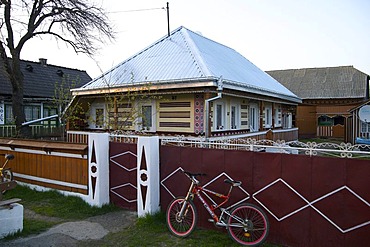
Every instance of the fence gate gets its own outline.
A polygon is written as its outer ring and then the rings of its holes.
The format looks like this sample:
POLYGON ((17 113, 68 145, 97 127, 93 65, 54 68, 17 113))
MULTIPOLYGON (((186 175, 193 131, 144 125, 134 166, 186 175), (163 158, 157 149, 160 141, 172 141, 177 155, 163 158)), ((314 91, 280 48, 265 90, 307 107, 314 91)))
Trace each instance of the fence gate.
POLYGON ((133 210, 137 210, 137 145, 135 144, 128 143, 110 142, 109 153, 109 172, 110 176, 109 181, 110 201, 114 204, 120 207, 133 210))

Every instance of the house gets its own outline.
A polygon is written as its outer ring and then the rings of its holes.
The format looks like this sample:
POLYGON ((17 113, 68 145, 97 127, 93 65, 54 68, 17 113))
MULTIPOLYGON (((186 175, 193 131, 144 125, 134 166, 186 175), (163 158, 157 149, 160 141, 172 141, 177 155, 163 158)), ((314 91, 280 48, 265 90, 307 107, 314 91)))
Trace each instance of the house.
POLYGON ((351 114, 351 116, 350 120, 352 124, 350 133, 352 133, 349 140, 350 142, 354 143, 370 145, 370 100, 367 100, 367 101, 360 105, 350 110, 351 114))
POLYGON ((339 138, 345 141, 351 141, 352 137, 352 123, 350 110, 366 102, 369 98, 369 84, 370 76, 351 66, 341 66, 338 67, 309 68, 267 71, 271 76, 295 93, 298 97, 302 98, 302 103, 298 105, 296 120, 300 138, 327 137, 339 138))
POLYGON ((83 86, 72 90, 74 100, 71 105, 79 103, 85 106, 86 114, 89 123, 88 130, 121 130, 142 131, 159 134, 179 134, 210 137, 263 132, 272 129, 289 130, 295 131, 293 118, 297 104, 301 102, 300 98, 233 49, 209 39, 184 27, 179 27, 168 36, 164 37, 83 86), (136 115, 129 119, 130 114, 136 115), (136 98, 131 96, 136 92, 136 98))
MULTIPOLYGON (((26 121, 31 121, 53 115, 58 114, 60 110, 53 100, 56 96, 55 91, 58 85, 63 85, 68 88, 74 85, 74 86, 78 87, 86 83, 91 80, 91 77, 84 71, 48 64, 46 59, 39 59, 39 62, 21 60, 21 69, 24 76, 24 109, 26 117, 26 121)), ((12 93, 12 86, 3 68, 0 72, 0 137, 14 136, 15 132, 14 118, 12 112, 12 103, 11 99, 12 93)), ((54 120, 45 121, 41 124, 33 125, 33 129, 40 129, 40 127, 54 127, 58 125, 58 122, 55 118, 54 120)))

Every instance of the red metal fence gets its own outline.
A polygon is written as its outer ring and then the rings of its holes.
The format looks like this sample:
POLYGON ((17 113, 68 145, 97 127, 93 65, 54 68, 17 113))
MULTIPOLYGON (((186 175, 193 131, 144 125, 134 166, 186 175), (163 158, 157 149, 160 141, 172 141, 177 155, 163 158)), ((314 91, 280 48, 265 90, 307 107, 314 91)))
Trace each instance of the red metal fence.
MULTIPOLYGON (((161 209, 166 210, 168 203, 175 197, 185 195, 189 185, 189 181, 179 170, 207 173, 207 176, 201 178, 201 183, 209 189, 225 193, 229 187, 222 182, 226 178, 243 181, 242 186, 234 190, 229 205, 244 201, 256 204, 265 209, 270 221, 270 234, 268 238, 269 242, 287 246, 362 246, 370 241, 370 203, 369 182, 370 165, 368 160, 336 158, 275 153, 255 152, 235 150, 211 149, 171 146, 160 146, 160 153, 161 209)), ((136 144, 111 143, 110 166, 111 182, 111 200, 115 203, 127 208, 136 209, 136 144)), ((200 219, 199 226, 207 228, 213 228, 213 224, 206 220, 210 217, 203 206, 196 202, 200 219)))
MULTIPOLYGON (((161 177, 161 203, 162 209, 166 209, 168 203, 175 196, 184 196, 189 185, 189 181, 182 173, 178 172, 180 167, 185 170, 206 173, 206 177, 202 178, 202 182, 209 188, 225 193, 227 188, 222 181, 228 176, 236 180, 241 180, 243 190, 236 190, 230 204, 246 199, 251 202, 261 206, 267 210, 271 226, 268 241, 288 246, 361 246, 365 243, 369 243, 370 221, 369 203, 370 199, 370 182, 368 178, 370 171, 369 161, 363 160, 344 159, 296 155, 229 150, 200 149, 181 147, 162 146, 160 151, 161 177)), ((201 219, 200 225, 208 228, 213 226, 207 221, 208 214, 199 203, 198 207, 201 219)))

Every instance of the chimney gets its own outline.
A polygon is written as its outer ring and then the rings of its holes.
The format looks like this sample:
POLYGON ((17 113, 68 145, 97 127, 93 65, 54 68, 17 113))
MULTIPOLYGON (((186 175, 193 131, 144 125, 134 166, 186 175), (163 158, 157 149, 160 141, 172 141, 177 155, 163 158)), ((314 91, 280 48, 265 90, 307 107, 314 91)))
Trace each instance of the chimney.
POLYGON ((43 58, 39 58, 39 61, 41 65, 46 66, 47 66, 47 59, 43 58))

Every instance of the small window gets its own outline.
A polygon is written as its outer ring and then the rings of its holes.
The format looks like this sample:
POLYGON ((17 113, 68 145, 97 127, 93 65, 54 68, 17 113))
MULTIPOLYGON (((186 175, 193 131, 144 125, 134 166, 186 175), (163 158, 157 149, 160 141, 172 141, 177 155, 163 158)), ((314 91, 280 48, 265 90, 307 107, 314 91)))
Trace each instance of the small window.
POLYGON ((95 111, 95 117, 96 115, 95 123, 95 127, 98 128, 103 128, 104 124, 104 109, 102 108, 96 108, 95 111))
POLYGON ((263 127, 267 128, 270 128, 272 125, 272 111, 271 106, 266 106, 265 111, 265 126, 263 127))
POLYGON ((239 107, 236 105, 231 105, 230 120, 230 126, 231 124, 230 128, 233 129, 238 129, 240 124, 240 119, 239 115, 240 115, 239 111, 239 107))
POLYGON ((149 128, 148 129, 152 127, 152 106, 150 105, 145 105, 147 106, 142 106, 142 127, 147 128, 149 128))
POLYGON ((318 119, 318 125, 321 126, 333 126, 334 124, 334 119, 327 116, 320 116, 318 119))
POLYGON ((216 104, 215 115, 216 115, 215 118, 216 119, 215 124, 216 130, 223 130, 225 128, 224 123, 224 105, 222 103, 218 103, 216 104))
POLYGON ((259 127, 259 122, 258 114, 259 116, 258 110, 258 106, 255 104, 251 104, 249 110, 249 115, 250 131, 253 132, 258 131, 259 127))

